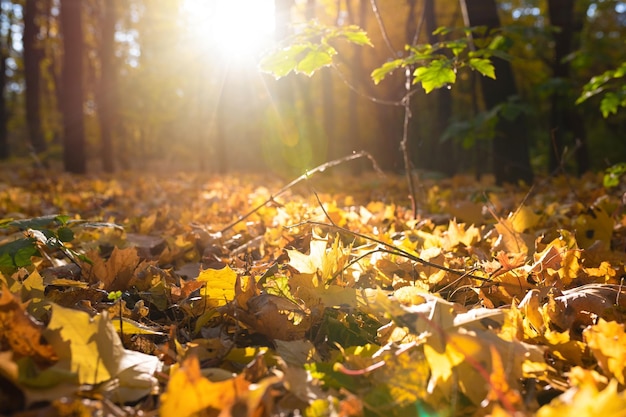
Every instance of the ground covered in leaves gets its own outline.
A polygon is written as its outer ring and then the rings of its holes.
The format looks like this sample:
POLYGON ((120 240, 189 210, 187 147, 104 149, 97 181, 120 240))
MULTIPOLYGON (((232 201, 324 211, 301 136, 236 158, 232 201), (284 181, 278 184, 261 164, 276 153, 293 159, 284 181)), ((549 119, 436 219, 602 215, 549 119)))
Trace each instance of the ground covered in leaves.
POLYGON ((358 178, 329 173, 308 179, 272 198, 289 181, 244 175, 221 178, 185 173, 162 176, 135 173, 92 178, 5 171, 0 182, 0 383, 0 414, 30 416, 110 415, 217 416, 327 416, 518 415, 560 416, 609 415, 626 409, 626 314, 626 296, 622 289, 626 243, 623 188, 603 189, 601 176, 545 179, 533 187, 501 187, 463 177, 437 181, 418 178, 418 218, 413 218, 403 178, 364 175, 358 178))

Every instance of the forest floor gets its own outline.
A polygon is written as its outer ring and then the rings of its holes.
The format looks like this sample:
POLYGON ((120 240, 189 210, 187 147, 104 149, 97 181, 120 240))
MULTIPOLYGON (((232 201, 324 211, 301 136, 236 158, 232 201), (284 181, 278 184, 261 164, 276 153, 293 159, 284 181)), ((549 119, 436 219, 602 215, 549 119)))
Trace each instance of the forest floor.
POLYGON ((27 416, 108 415, 219 416, 332 416, 515 415, 566 416, 606 415, 626 409, 626 295, 621 285, 626 274, 624 187, 604 189, 601 175, 540 180, 534 187, 497 185, 463 176, 443 180, 417 179, 418 216, 414 219, 404 178, 369 174, 358 177, 324 172, 284 189, 289 181, 247 174, 219 177, 190 173, 162 174, 131 173, 79 177, 65 174, 35 173, 27 169, 3 171, 0 189, 0 414, 27 416))

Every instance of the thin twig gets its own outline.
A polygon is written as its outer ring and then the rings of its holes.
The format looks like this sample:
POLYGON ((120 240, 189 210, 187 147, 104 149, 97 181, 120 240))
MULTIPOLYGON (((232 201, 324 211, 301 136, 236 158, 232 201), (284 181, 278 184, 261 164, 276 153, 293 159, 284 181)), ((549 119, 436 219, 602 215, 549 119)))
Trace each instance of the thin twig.
POLYGON ((470 274, 466 271, 449 268, 442 265, 436 264, 416 256, 404 250, 376 238, 338 226, 331 224, 313 221, 309 220, 285 227, 287 229, 304 225, 310 225, 322 227, 345 233, 369 241, 374 242, 384 247, 379 249, 377 251, 401 256, 426 266, 432 267, 438 269, 460 276, 474 279, 486 282, 491 282, 490 278, 481 277, 470 274))
POLYGON ((387 47, 391 51, 392 56, 396 57, 396 50, 393 46, 391 42, 387 32, 378 7, 376 0, 370 0, 371 6, 373 11, 379 27, 383 38, 387 47))
POLYGON ((394 106, 403 106, 403 101, 405 100, 406 96, 405 96, 400 100, 395 101, 391 100, 380 99, 369 94, 361 91, 349 81, 345 75, 341 71, 337 65, 333 64, 331 66, 337 73, 342 82, 352 91, 361 97, 366 99, 374 103, 383 105, 394 106))
POLYGON ((384 174, 371 154, 363 150, 347 156, 324 163, 301 175, 280 189, 279 191, 272 195, 265 201, 252 209, 219 231, 220 234, 225 232, 246 219, 268 204, 275 201, 275 198, 281 195, 302 181, 306 180, 313 175, 320 172, 324 172, 326 169, 331 168, 346 162, 360 158, 365 157, 371 161, 373 169, 380 175, 384 176, 384 174))

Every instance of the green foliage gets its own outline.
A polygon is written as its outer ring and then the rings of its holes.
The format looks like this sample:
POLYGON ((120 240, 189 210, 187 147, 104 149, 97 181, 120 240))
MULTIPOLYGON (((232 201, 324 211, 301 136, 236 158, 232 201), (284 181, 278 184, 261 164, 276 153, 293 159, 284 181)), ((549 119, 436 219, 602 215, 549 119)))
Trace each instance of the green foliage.
POLYGON ((303 32, 289 39, 289 45, 266 56, 260 63, 260 69, 265 72, 273 74, 277 79, 287 75, 291 72, 300 73, 310 76, 319 69, 331 65, 337 51, 329 42, 340 39, 359 45, 372 45, 365 31, 354 25, 343 27, 329 27, 313 21, 307 24, 303 32))
MULTIPOLYGON (((431 44, 405 45, 406 56, 385 63, 371 72, 371 77, 375 84, 379 83, 395 70, 409 68, 413 71, 413 84, 421 84, 427 94, 437 88, 446 87, 456 82, 456 74, 459 68, 468 67, 485 76, 495 79, 495 70, 491 60, 492 56, 501 55, 502 37, 497 37, 485 43, 485 47, 475 50, 470 36, 472 32, 485 32, 484 28, 464 28, 464 37, 431 44)), ((329 42, 335 39, 343 39, 358 45, 372 45, 365 31, 357 26, 337 27, 328 27, 315 22, 309 22, 303 32, 290 39, 287 46, 268 55, 262 60, 260 67, 262 71, 273 74, 277 78, 285 76, 292 72, 305 74, 310 76, 316 71, 331 64, 337 51, 329 42)), ((452 30, 448 28, 439 28, 434 33, 438 35, 448 35, 452 30)))
POLYGON ((583 92, 575 103, 579 104, 596 95, 602 95, 600 106, 600 110, 605 118, 612 114, 616 114, 619 107, 626 107, 626 83, 623 81, 626 76, 626 62, 623 62, 618 68, 606 71, 602 74, 591 78, 587 84, 583 87, 583 92))
MULTIPOLYGON (((474 31, 485 31, 481 28, 463 29, 466 37, 432 44, 424 44, 412 46, 408 45, 404 48, 410 53, 404 58, 394 60, 386 63, 372 72, 371 76, 375 84, 379 83, 388 75, 398 68, 414 68, 412 84, 421 84, 427 94, 438 88, 446 87, 456 82, 456 72, 463 67, 468 67, 485 76, 495 79, 495 70, 490 58, 498 54, 501 43, 494 39, 483 48, 472 50, 470 34, 474 31)), ((452 31, 447 28, 439 28, 433 33, 439 35, 447 35, 452 31)))
MULTIPOLYGON (((74 240, 74 231, 70 228, 69 217, 65 215, 48 215, 34 218, 20 220, 6 219, 0 220, 0 229, 4 229, 20 237, 0 245, 0 271, 11 272, 19 268, 28 266, 32 264, 31 257, 36 256, 42 256, 43 252, 49 250, 59 250, 71 259, 77 258, 89 262, 87 258, 71 250, 66 244, 74 240)), ((96 226, 107 225, 100 223, 87 223, 83 225, 96 226)))
POLYGON ((532 110, 531 106, 521 101, 519 97, 512 97, 506 102, 502 103, 486 111, 479 112, 473 119, 454 122, 450 123, 440 138, 441 143, 454 138, 460 142, 464 149, 471 149, 478 141, 493 139, 495 132, 495 128, 500 117, 509 120, 513 120, 518 117, 521 113, 529 114, 532 110))
POLYGON ((456 83, 456 72, 446 60, 436 60, 423 67, 419 67, 415 70, 413 84, 421 83, 426 93, 430 93, 434 89, 456 83))
POLYGON ((22 233, 22 237, 0 246, 0 268, 5 269, 13 269, 30 265, 31 263, 31 257, 39 254, 39 249, 38 244, 52 248, 58 248, 62 246, 64 242, 68 242, 72 240, 74 236, 72 230, 67 227, 67 223, 68 217, 60 215, 50 215, 30 219, 18 220, 5 219, 0 224, 0 229, 15 228, 22 233))
POLYGON ((118 290, 119 291, 114 291, 110 292, 107 296, 107 299, 111 300, 116 302, 117 301, 122 298, 122 291, 118 290))
POLYGON ((610 167, 606 169, 605 174, 603 178, 603 186, 606 188, 610 188, 618 186, 620 181, 621 176, 626 173, 626 163, 620 163, 610 167))

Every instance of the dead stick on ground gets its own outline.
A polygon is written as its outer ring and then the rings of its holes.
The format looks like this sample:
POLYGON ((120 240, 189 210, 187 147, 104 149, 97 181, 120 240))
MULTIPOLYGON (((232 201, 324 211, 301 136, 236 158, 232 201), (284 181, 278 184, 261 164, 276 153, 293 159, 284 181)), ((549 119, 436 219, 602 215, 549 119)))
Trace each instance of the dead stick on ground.
POLYGON ((370 236, 335 225, 308 220, 300 223, 284 227, 287 229, 304 225, 318 226, 323 228, 332 229, 341 233, 345 233, 365 240, 377 243, 381 247, 375 250, 378 252, 383 252, 404 257, 420 264, 442 270, 454 274, 463 278, 468 278, 486 282, 493 282, 491 278, 482 277, 471 274, 466 271, 449 268, 426 260, 416 256, 400 248, 370 236))
POLYGON ((384 174, 371 154, 365 151, 361 151, 344 157, 324 163, 306 172, 286 185, 264 202, 260 204, 245 214, 241 216, 236 220, 219 231, 220 234, 223 233, 243 221, 266 205, 274 201, 274 199, 299 183, 310 178, 311 176, 315 174, 349 161, 364 157, 368 158, 371 162, 374 169, 377 173, 384 176, 384 174))

